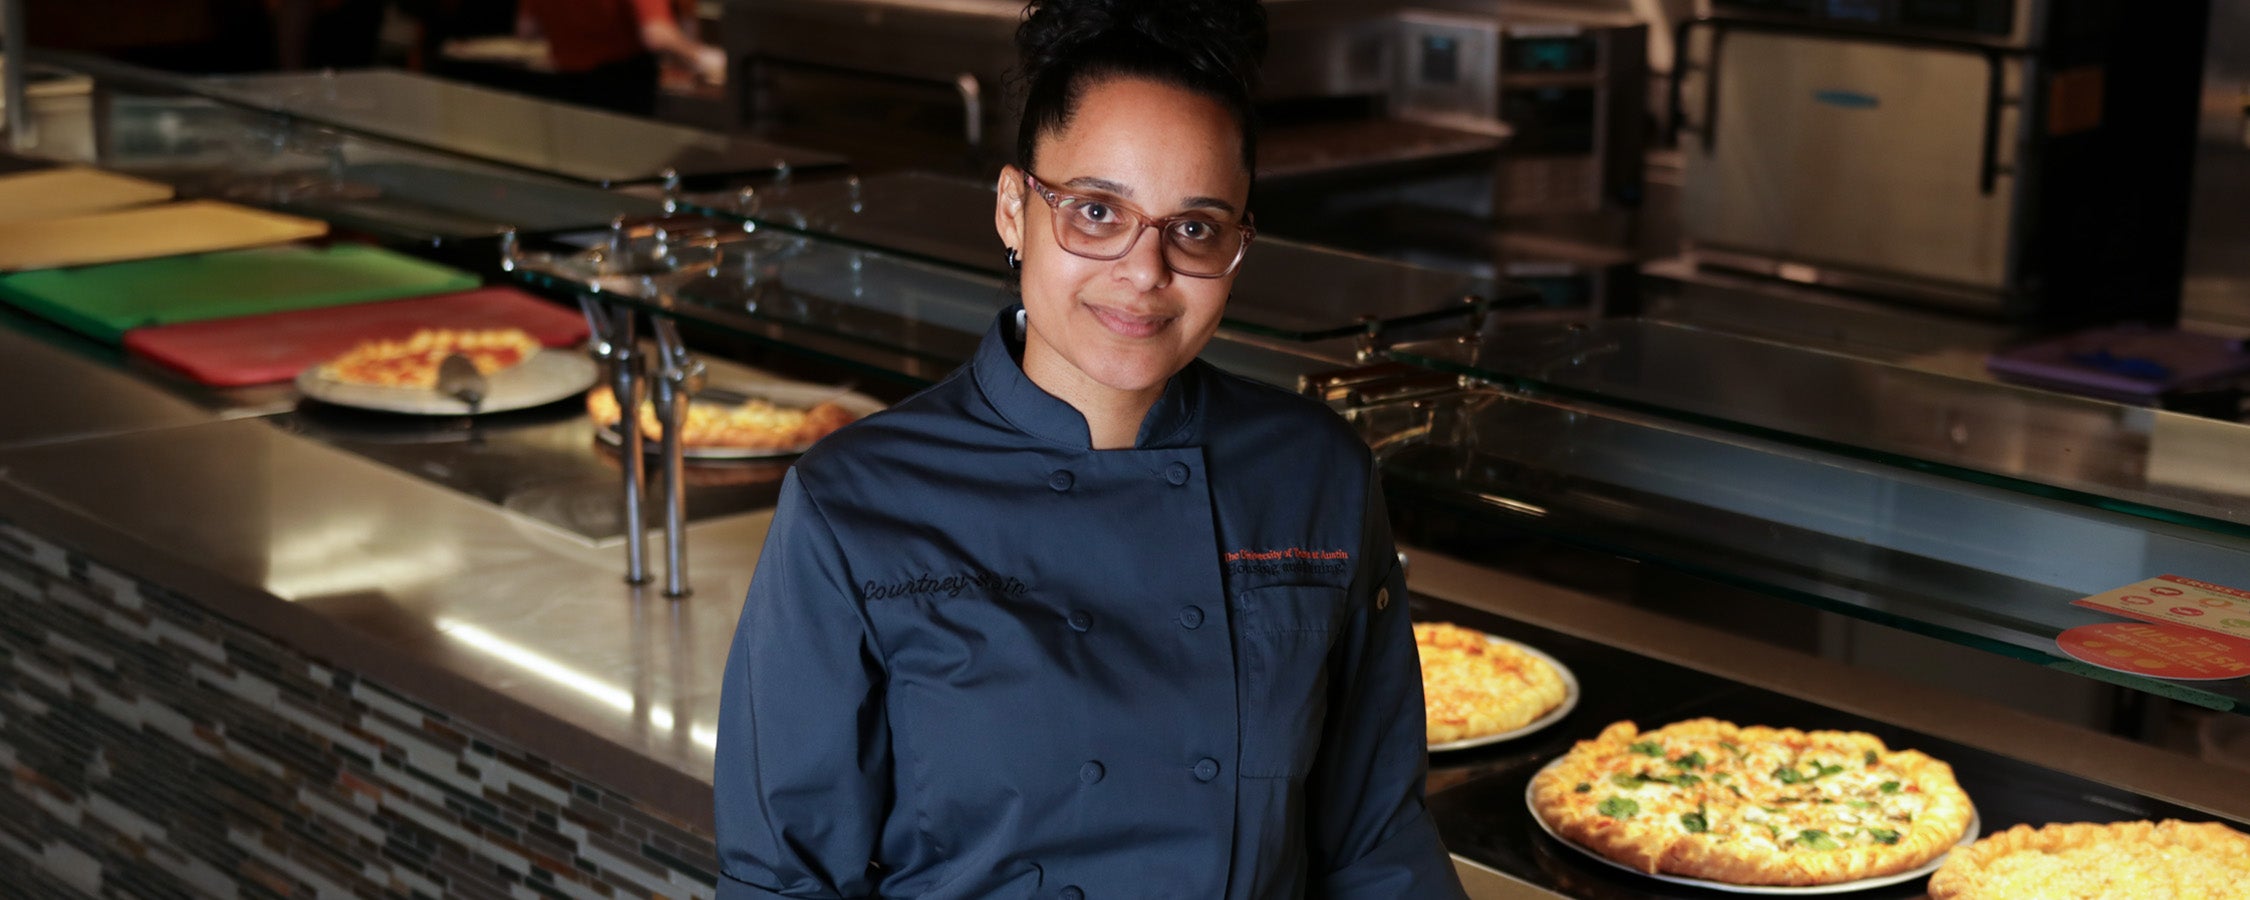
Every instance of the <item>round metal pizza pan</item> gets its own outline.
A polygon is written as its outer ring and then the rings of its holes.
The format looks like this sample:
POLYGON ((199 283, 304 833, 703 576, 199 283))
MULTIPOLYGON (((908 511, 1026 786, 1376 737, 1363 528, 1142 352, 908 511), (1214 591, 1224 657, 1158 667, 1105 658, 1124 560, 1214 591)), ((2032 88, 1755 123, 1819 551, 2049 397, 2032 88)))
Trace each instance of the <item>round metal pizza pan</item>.
MULTIPOLYGON (((1949 854, 1943 854, 1925 865, 1898 873, 1824 885, 1798 886, 1745 885, 1660 873, 1649 873, 1608 858, 1559 834, 1538 814, 1532 786, 1538 780, 1536 773, 1525 790, 1525 801, 1531 817, 1541 830, 1561 844, 1601 864, 1642 877, 1669 883, 1723 892, 1752 895, 1801 896, 1850 893, 1893 885, 1928 876, 1940 868, 1949 854)), ((1963 836, 1954 846, 1965 846, 1975 841, 1981 834, 1981 817, 1972 806, 1972 818, 1963 836)), ((1559 764, 1563 758, 1559 757, 1540 768, 1541 774, 1559 764)))
POLYGON ((1529 735, 1554 725, 1568 715, 1579 702, 1581 692, 1579 683, 1572 671, 1550 655, 1528 645, 1485 633, 1485 638, 1492 643, 1512 646, 1552 667, 1557 673, 1565 688, 1565 697, 1558 705, 1539 717, 1517 728, 1491 734, 1453 740, 1429 745, 1429 752, 1444 752, 1469 749, 1506 741, 1529 735))
MULTIPOLYGON (((745 381, 725 383, 725 389, 786 407, 806 408, 824 402, 833 402, 860 418, 885 408, 885 404, 875 398, 855 392, 840 392, 835 386, 788 381, 745 381)), ((777 448, 708 447, 683 447, 683 458, 703 460, 760 460, 798 455, 810 448, 811 442, 799 445, 777 448)), ((613 422, 596 422, 594 430, 598 440, 617 447, 623 441, 613 422)), ((661 444, 655 435, 644 435, 643 448, 646 454, 660 453, 661 444)))
MULTIPOLYGON (((583 351, 572 349, 541 349, 517 365, 488 376, 486 396, 476 412, 491 413, 536 407, 564 399, 587 390, 598 379, 598 366, 583 351)), ((296 379, 296 386, 307 397, 327 403, 372 410, 419 415, 467 415, 470 406, 458 398, 429 389, 373 386, 349 383, 325 377, 317 365, 306 368, 296 379)))

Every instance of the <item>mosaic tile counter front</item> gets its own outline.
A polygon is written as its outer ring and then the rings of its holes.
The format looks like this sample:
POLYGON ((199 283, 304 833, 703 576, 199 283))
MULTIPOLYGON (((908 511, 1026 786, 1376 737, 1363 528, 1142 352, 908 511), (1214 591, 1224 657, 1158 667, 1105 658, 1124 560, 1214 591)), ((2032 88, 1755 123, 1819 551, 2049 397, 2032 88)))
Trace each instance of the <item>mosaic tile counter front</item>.
POLYGON ((0 764, 9 780, 0 797, 0 897, 218 897, 709 898, 715 895, 716 857, 709 831, 656 813, 581 773, 560 770, 528 748, 508 746, 426 704, 300 654, 185 598, 0 522, 0 764))

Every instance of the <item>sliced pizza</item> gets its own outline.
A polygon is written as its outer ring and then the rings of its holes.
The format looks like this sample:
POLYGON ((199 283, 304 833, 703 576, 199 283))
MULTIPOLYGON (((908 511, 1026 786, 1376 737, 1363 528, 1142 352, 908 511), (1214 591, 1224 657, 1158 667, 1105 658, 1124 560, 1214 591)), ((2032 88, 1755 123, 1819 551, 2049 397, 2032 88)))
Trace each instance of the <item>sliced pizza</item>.
POLYGON ((488 377, 523 363, 542 348, 537 339, 521 329, 428 329, 420 329, 405 339, 378 339, 364 342, 320 367, 321 376, 344 383, 380 387, 426 389, 435 388, 441 363, 448 356, 458 354, 468 358, 479 372, 488 377))

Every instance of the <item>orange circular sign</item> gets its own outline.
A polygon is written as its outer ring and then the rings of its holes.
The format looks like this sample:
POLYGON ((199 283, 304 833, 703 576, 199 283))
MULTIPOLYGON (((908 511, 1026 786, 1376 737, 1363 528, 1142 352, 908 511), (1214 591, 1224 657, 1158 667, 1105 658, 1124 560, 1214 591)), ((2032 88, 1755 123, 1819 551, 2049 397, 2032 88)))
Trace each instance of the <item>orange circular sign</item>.
POLYGON ((2063 632, 2056 638, 2059 648, 2065 653, 2088 664, 2137 675, 2180 680, 2217 680, 2250 676, 2250 640, 2181 625, 2137 622, 2113 622, 2076 627, 2063 632))

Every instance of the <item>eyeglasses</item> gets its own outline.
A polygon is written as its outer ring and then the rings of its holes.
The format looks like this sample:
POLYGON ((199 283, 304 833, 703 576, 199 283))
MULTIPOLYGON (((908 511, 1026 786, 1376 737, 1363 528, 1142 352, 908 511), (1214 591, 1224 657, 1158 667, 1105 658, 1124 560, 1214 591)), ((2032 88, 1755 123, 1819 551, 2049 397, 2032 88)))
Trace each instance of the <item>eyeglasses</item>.
POLYGON ((1026 184, 1054 210, 1052 221, 1057 243, 1067 252, 1093 260, 1115 260, 1130 252, 1144 229, 1156 228, 1162 237, 1161 257, 1171 271, 1188 277, 1215 278, 1230 274, 1240 263, 1256 230, 1249 224, 1219 221, 1202 212, 1155 218, 1114 199, 1054 190, 1026 172, 1026 184))

